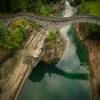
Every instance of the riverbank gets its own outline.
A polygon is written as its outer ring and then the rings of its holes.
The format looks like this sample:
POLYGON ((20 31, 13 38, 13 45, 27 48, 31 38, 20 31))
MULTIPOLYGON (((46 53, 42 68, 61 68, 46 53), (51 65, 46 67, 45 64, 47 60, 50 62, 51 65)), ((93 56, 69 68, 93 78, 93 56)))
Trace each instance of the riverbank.
POLYGON ((82 40, 86 47, 88 52, 90 64, 90 68, 92 77, 92 81, 91 79, 93 91, 94 100, 99 100, 100 96, 99 92, 100 90, 100 59, 99 61, 100 57, 100 41, 99 40, 95 40, 87 38, 86 37, 84 33, 80 30, 79 25, 80 24, 76 24, 74 25, 76 33, 76 34, 78 37, 79 38, 82 40))

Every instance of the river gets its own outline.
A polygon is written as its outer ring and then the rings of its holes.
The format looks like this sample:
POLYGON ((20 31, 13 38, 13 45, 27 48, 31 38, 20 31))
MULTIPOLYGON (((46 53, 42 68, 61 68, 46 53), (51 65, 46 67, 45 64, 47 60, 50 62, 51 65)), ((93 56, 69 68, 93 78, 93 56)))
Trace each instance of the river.
MULTIPOLYGON (((18 97, 17 100, 92 100, 92 96, 90 79, 90 72, 89 67, 88 54, 82 42, 76 37, 73 26, 72 25, 68 25, 68 26, 62 28, 61 30, 61 34, 67 39, 67 43, 66 48, 61 59, 58 61, 53 61, 50 63, 40 62, 37 66, 33 71, 30 76, 26 81, 24 84, 18 97)), ((74 12, 75 8, 71 7, 68 1, 67 2, 66 0, 65 5, 64 17, 68 17, 73 15, 75 11, 74 12)))

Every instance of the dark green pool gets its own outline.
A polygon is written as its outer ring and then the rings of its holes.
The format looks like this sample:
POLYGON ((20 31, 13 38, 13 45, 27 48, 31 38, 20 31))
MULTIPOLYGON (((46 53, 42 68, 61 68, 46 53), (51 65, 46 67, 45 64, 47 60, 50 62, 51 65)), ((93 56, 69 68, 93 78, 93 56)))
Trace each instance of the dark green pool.
POLYGON ((51 63, 40 62, 37 66, 33 71, 30 76, 26 81, 18 97, 18 100, 92 100, 91 86, 90 83, 90 74, 89 67, 88 56, 85 48, 81 41, 78 39, 74 33, 74 31, 73 26, 68 33, 69 34, 66 34, 68 42, 67 43, 67 47, 62 57, 59 61, 55 60, 51 61, 51 63))

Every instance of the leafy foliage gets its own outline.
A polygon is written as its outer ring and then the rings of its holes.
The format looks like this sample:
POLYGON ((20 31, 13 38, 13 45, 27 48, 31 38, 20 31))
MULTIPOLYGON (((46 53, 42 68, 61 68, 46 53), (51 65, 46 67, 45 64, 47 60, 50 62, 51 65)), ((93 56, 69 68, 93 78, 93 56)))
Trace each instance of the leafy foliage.
POLYGON ((53 30, 49 30, 49 40, 52 40, 53 38, 53 30))
POLYGON ((86 5, 83 1, 79 7, 79 13, 82 14, 89 14, 90 13, 90 9, 86 7, 86 5))
POLYGON ((0 0, 0 12, 3 13, 14 13, 26 11, 31 12, 35 12, 33 13, 39 14, 45 16, 49 14, 50 13, 50 9, 51 5, 49 4, 53 3, 53 4, 61 0, 9 0, 11 1, 7 0, 0 0))
POLYGON ((73 6, 76 6, 82 3, 80 2, 83 0, 74 0, 74 2, 73 6))
POLYGON ((100 37, 100 26, 99 26, 95 24, 93 24, 85 23, 84 26, 86 33, 87 31, 87 36, 89 36, 94 39, 99 39, 100 37))
POLYGON ((0 39, 4 39, 7 31, 4 25, 2 24, 0 24, 0 39))
POLYGON ((100 35, 100 26, 99 26, 95 24, 91 24, 87 23, 86 25, 85 23, 85 29, 90 33, 99 33, 100 35))
MULTIPOLYGON (((87 36, 94 36, 92 37, 100 35, 100 26, 93 24, 85 23, 84 26, 86 33, 87 31, 87 36)), ((95 1, 96 3, 96 0, 82 0, 82 2, 80 6, 79 7, 79 14, 92 14, 91 11, 93 9, 88 8, 87 5, 87 1, 92 2, 90 1, 95 1)), ((97 2, 98 2, 98 1, 97 0, 97 2)))
POLYGON ((32 28, 33 29, 37 30, 40 26, 35 23, 32 23, 26 20, 16 20, 18 21, 14 21, 11 25, 12 30, 9 34, 6 30, 5 28, 1 23, 0 28, 0 34, 2 37, 0 40, 0 47, 3 48, 3 49, 9 51, 7 50, 15 49, 19 48, 21 43, 26 37, 28 32, 27 31, 27 27, 26 29, 27 25, 30 25, 32 28))
POLYGON ((25 0, 11 0, 10 4, 11 6, 10 7, 11 13, 15 13, 21 11, 25 11, 26 7, 26 3, 25 0))

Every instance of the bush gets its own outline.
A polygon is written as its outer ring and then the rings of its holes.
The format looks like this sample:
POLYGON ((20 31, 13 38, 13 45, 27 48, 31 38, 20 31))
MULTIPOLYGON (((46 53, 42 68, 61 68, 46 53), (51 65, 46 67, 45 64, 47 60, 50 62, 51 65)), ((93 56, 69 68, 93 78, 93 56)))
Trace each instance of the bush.
POLYGON ((1 46, 5 49, 7 50, 19 48, 20 46, 21 41, 22 42, 24 35, 26 35, 26 33, 23 27, 21 25, 20 28, 16 28, 15 30, 10 33, 11 34, 6 36, 5 40, 4 40, 0 42, 0 46, 1 46))
MULTIPOLYGON (((7 36, 7 40, 5 41, 7 41, 7 45, 11 48, 10 49, 14 49, 13 48, 15 49, 20 47, 20 43, 21 43, 23 39, 23 35, 24 36, 22 31, 21 28, 17 29, 19 28, 15 29, 13 32, 9 33, 11 34, 8 38, 7 36)), ((5 49, 9 49, 10 48, 8 48, 5 49)))
POLYGON ((41 25, 34 23, 29 24, 31 25, 33 29, 37 30, 41 27, 39 26, 41 25))
POLYGON ((33 23, 27 20, 17 20, 13 22, 12 22, 10 26, 11 26, 11 32, 9 33, 7 33, 7 31, 3 25, 1 23, 0 28, 0 38, 1 36, 4 38, 0 39, 0 47, 7 51, 12 49, 16 49, 19 48, 21 43, 26 37, 29 29, 31 30, 33 30, 34 29, 35 30, 39 29, 40 26, 35 23, 33 23), (31 28, 33 29, 29 28, 27 28, 27 26, 33 27, 31 28))
POLYGON ((85 28, 88 32, 89 33, 99 33, 100 35, 100 26, 96 25, 97 24, 92 24, 87 23, 85 24, 85 28))
POLYGON ((52 2, 53 4, 61 0, 10 0, 10 3, 9 0, 0 0, 0 12, 3 13, 14 13, 26 11, 31 12, 33 12, 37 14, 45 16, 49 14, 50 12, 50 7, 51 7, 50 3, 52 2))
MULTIPOLYGON (((93 24, 86 23, 83 25, 87 34, 87 36, 95 36, 98 35, 96 36, 100 35, 100 26, 93 24)), ((80 6, 79 7, 79 14, 90 14, 90 9, 86 7, 86 1, 96 1, 94 0, 82 0, 82 2, 80 6)))
POLYGON ((81 4, 82 0, 74 0, 74 3, 71 5, 76 6, 80 4, 81 4))
POLYGON ((6 27, 2 24, 0 24, 0 40, 4 39, 7 31, 6 27))
POLYGON ((79 7, 79 14, 89 14, 90 13, 90 9, 85 6, 87 5, 83 2, 79 7))
POLYGON ((99 26, 95 24, 93 24, 85 23, 84 26, 85 30, 87 34, 87 36, 88 36, 94 39, 99 39, 100 37, 100 26, 99 26))
POLYGON ((53 30, 49 30, 49 40, 52 40, 53 38, 53 30))

